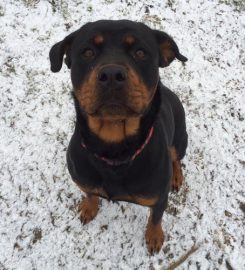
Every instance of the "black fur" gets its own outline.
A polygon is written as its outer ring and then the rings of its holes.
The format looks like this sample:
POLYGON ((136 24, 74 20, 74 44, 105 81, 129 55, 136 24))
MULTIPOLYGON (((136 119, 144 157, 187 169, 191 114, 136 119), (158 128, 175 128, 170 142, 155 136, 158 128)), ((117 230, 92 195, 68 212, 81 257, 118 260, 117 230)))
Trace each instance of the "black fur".
POLYGON ((177 96, 162 84, 159 79, 158 68, 169 65, 176 58, 183 62, 187 61, 187 58, 180 54, 177 46, 173 39, 165 33, 151 29, 141 23, 126 21, 101 21, 87 24, 52 47, 50 54, 51 70, 56 72, 61 69, 63 57, 66 53, 67 64, 71 69, 71 76, 74 90, 85 80, 87 74, 99 63, 125 63, 138 73, 147 87, 152 88, 154 83, 158 81, 154 96, 148 107, 142 112, 139 132, 119 143, 107 143, 103 141, 89 130, 86 114, 74 95, 74 100, 76 111, 76 126, 67 151, 67 158, 68 168, 73 180, 80 186, 103 188, 111 200, 122 195, 139 195, 147 198, 157 196, 160 200, 152 206, 154 223, 159 222, 166 207, 172 173, 172 163, 169 150, 171 146, 175 146, 179 161, 184 157, 187 145, 187 138, 184 109, 177 96), (93 60, 89 61, 81 57, 82 51, 91 45, 91 36, 98 33, 108 37, 108 42, 95 48, 96 56, 93 60), (131 49, 120 47, 120 38, 127 33, 133 34, 137 40, 137 45, 131 49), (149 129, 154 126, 153 136, 140 154, 133 161, 129 159, 146 139, 149 129), (132 51, 136 48, 143 48, 149 53, 144 61, 136 61, 132 56, 132 51), (96 156, 102 156, 110 159, 125 160, 129 161, 118 166, 111 166, 96 156), (164 56, 160 46, 164 42, 169 42, 171 57, 164 56), (86 144, 86 148, 82 147, 82 142, 86 144))

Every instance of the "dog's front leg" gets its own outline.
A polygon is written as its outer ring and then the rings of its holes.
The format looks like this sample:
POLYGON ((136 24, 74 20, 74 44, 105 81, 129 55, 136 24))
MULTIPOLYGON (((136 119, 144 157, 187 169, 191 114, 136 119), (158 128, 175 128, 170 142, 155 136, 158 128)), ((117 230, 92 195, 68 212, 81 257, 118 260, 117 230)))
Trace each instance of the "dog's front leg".
POLYGON ((94 219, 97 214, 99 206, 99 197, 88 193, 86 193, 86 197, 82 200, 79 207, 80 213, 80 219, 82 223, 82 224, 86 224, 92 220, 94 219))
POLYGON ((161 222, 163 213, 166 208, 167 204, 167 198, 166 201, 159 203, 150 208, 150 215, 148 221, 147 228, 146 226, 145 238, 148 250, 151 255, 156 252, 157 253, 159 252, 163 244, 164 238, 164 233, 162 229, 161 222))

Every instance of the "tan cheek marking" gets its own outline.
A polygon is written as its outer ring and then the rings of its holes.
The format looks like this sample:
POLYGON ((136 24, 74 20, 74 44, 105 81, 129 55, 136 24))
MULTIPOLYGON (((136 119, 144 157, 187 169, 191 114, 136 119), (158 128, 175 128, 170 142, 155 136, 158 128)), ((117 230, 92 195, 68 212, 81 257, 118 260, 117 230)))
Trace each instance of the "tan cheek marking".
POLYGON ((128 92, 129 97, 132 97, 132 99, 131 103, 134 104, 138 111, 141 111, 146 108, 149 104, 151 100, 154 95, 155 91, 155 89, 148 89, 147 87, 142 80, 137 74, 136 72, 129 67, 128 70, 128 77, 129 85, 128 90, 129 88, 129 94, 128 92))
POLYGON ((128 75, 129 81, 129 90, 136 94, 136 93, 141 94, 141 98, 143 102, 147 102, 147 101, 149 98, 149 96, 147 88, 137 75, 132 69, 129 69, 128 75))
POLYGON ((89 75, 78 89, 75 89, 74 93, 81 106, 86 112, 90 112, 96 100, 96 76, 97 72, 95 68, 89 75))

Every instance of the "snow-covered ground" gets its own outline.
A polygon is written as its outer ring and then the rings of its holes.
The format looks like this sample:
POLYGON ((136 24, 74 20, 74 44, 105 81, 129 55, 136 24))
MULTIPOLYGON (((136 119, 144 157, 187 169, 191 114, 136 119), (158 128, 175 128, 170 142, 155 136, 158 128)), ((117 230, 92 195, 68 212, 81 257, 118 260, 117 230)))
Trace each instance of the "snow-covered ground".
POLYGON ((245 9, 243 0, 204 0, 165 0, 146 1, 130 0, 51 1, 19 0, 0 0, 0 148, 0 270, 15 269, 33 270, 54 269, 176 269, 245 269, 244 225, 245 200, 244 196, 245 164, 245 128, 244 57, 245 43, 245 9), (168 209, 165 213, 162 223, 167 238, 160 253, 149 257, 144 240, 144 231, 148 216, 148 208, 126 203, 114 204, 103 200, 97 217, 90 224, 82 226, 78 217, 77 207, 82 194, 71 180, 66 168, 65 153, 74 125, 74 109, 70 93, 71 89, 69 72, 65 67, 58 75, 50 72, 48 54, 51 46, 84 23, 102 18, 113 19, 126 18, 144 22, 150 26, 166 31, 174 37, 181 51, 189 60, 185 66, 176 61, 169 67, 161 71, 162 81, 180 96, 186 110, 189 141, 187 155, 183 161, 186 181, 180 192, 171 194, 168 209))

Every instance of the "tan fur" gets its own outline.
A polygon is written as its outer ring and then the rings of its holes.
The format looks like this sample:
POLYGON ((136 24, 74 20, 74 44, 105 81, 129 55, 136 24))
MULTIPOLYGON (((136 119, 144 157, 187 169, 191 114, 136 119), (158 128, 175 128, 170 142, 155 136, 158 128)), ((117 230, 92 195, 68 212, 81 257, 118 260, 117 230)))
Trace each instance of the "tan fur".
MULTIPOLYGON (((159 198, 158 196, 151 197, 147 197, 136 195, 132 196, 128 195, 122 195, 111 198, 111 199, 119 201, 125 201, 135 203, 144 206, 150 206, 148 207, 155 205, 159 198)), ((98 196, 109 199, 107 193, 102 189, 104 188, 94 188, 88 187, 82 186, 84 187, 79 186, 81 190, 87 194, 89 194, 92 196, 98 196)))
POLYGON ((87 197, 82 200, 79 207, 80 213, 80 219, 83 224, 87 224, 89 222, 94 219, 97 214, 98 211, 99 199, 97 196, 89 195, 87 197))
POLYGON ((135 37, 131 35, 127 35, 129 36, 126 36, 125 41, 128 45, 133 45, 131 44, 135 43, 135 37))
POLYGON ((170 149, 170 153, 172 161, 173 172, 171 182, 172 190, 176 191, 180 191, 179 190, 183 182, 184 178, 182 173, 181 164, 180 160, 178 160, 178 157, 176 149, 173 145, 170 149))
POLYGON ((98 196, 107 197, 107 195, 102 188, 94 188, 83 186, 78 185, 81 190, 87 194, 95 195, 98 196))
POLYGON ((87 113, 91 113, 93 109, 94 104, 96 101, 96 78, 97 74, 95 70, 93 70, 86 79, 84 83, 82 84, 80 88, 76 89, 75 89, 74 93, 81 106, 87 113))
POLYGON ((104 115, 99 117, 95 117, 91 116, 94 112, 96 106, 98 96, 98 92, 96 83, 96 79, 98 68, 94 68, 86 79, 80 87, 74 91, 76 97, 80 104, 83 109, 87 114, 88 125, 92 132, 96 134, 100 138, 106 142, 111 143, 118 143, 122 141, 129 136, 136 135, 139 128, 140 122, 140 118, 143 112, 147 107, 151 101, 155 93, 156 86, 152 89, 148 89, 142 80, 132 68, 126 66, 128 73, 128 79, 127 84, 124 91, 127 98, 127 106, 137 113, 140 116, 134 117, 127 116, 127 114, 123 115, 112 115, 104 113, 104 115))
POLYGON ((153 206, 159 199, 159 197, 157 196, 150 198, 138 196, 134 196, 132 197, 133 201, 134 202, 140 205, 145 206, 153 206))
POLYGON ((177 154, 176 149, 173 145, 170 149, 170 153, 172 162, 173 162, 177 160, 177 154))
POLYGON ((129 67, 127 67, 128 73, 128 91, 129 103, 136 111, 141 112, 148 106, 152 99, 155 93, 158 81, 156 81, 156 83, 153 89, 148 89, 146 85, 145 85, 143 81, 133 69, 129 67))
POLYGON ((148 223, 146 228, 145 237, 146 242, 149 253, 151 254, 155 252, 159 252, 163 244, 164 238, 164 234, 161 225, 161 220, 159 223, 155 224, 152 222, 152 211, 148 220, 148 223))
POLYGON ((121 201, 125 201, 137 204, 144 206, 146 206, 150 207, 154 205, 159 199, 159 197, 158 196, 152 197, 145 197, 137 195, 132 196, 128 195, 120 195, 122 196, 118 196, 111 198, 114 200, 121 201))
POLYGON ((135 118, 119 119, 115 118, 117 117, 101 118, 88 116, 88 125, 92 132, 96 134, 98 137, 106 142, 111 143, 117 143, 122 141, 128 137, 136 134, 139 128, 140 119, 136 117, 135 118))
POLYGON ((172 49, 172 44, 171 46, 170 42, 166 41, 164 42, 160 45, 162 55, 167 65, 168 65, 172 62, 175 57, 175 54, 173 50, 172 49))
POLYGON ((101 35, 96 35, 94 38, 94 43, 97 45, 99 45, 103 43, 104 41, 104 37, 101 35))

